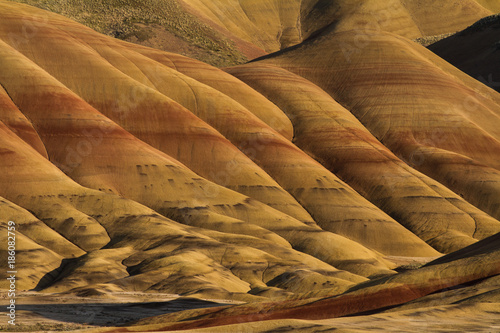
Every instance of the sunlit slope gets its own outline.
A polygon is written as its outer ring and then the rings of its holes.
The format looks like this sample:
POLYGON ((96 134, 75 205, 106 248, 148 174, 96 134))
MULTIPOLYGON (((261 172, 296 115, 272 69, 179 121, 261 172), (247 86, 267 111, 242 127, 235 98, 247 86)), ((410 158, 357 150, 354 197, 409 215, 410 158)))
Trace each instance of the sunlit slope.
MULTIPOLYGON (((354 38, 353 32, 337 34, 329 34, 288 51, 230 71, 236 73, 262 64, 278 66, 291 71, 313 82, 346 108, 384 145, 405 162, 430 177, 425 176, 403 166, 414 177, 416 183, 396 181, 392 171, 389 177, 374 177, 372 181, 382 186, 377 188, 367 182, 360 182, 359 176, 348 175, 348 183, 410 229, 427 225, 424 229, 437 227, 441 223, 445 231, 469 232, 469 236, 483 237, 498 232, 498 222, 475 209, 465 202, 460 196, 495 218, 499 218, 499 160, 500 146, 498 94, 476 82, 424 48, 396 35, 373 33, 368 34, 370 41, 366 46, 347 56, 341 46, 354 38), (410 207, 417 210, 410 214, 403 213, 407 206, 404 202, 410 198, 421 203, 410 207), (443 187, 430 178, 442 182, 443 187), (456 194, 444 187, 454 190, 456 194)), ((332 160, 336 153, 329 151, 319 156, 329 164, 332 171, 341 170, 344 158, 332 160)), ((286 110, 283 100, 286 92, 278 91, 274 82, 274 94, 269 93, 269 98, 286 110)), ((273 84, 263 80, 262 69, 248 79, 264 86, 273 84)), ((380 172, 381 168, 361 164, 366 172, 380 172)), ((345 117, 350 115, 330 100, 330 104, 345 117)), ((293 111, 294 104, 287 107, 295 113, 305 108, 293 111)), ((270 73, 272 78, 273 69, 264 69, 270 73)), ((350 169, 342 174, 352 173, 350 169)))
MULTIPOLYGON (((462 293, 470 292, 470 288, 464 285, 469 283, 474 284, 484 279, 482 284, 495 283, 496 277, 500 272, 500 253, 497 245, 485 251, 478 251, 471 248, 468 254, 457 256, 452 260, 448 262, 432 264, 416 270, 403 273, 395 276, 367 282, 358 285, 339 296, 329 298, 282 302, 248 304, 199 310, 190 310, 141 320, 131 330, 144 331, 177 330, 210 327, 259 321, 291 319, 321 320, 335 318, 348 315, 360 315, 369 311, 382 311, 388 307, 392 307, 433 294, 436 300, 432 306, 439 306, 447 303, 447 297, 442 295, 439 302, 440 293, 446 293, 448 288, 456 289, 461 288, 462 293)), ((479 291, 477 295, 482 298, 484 303, 492 303, 490 309, 495 309, 498 298, 493 295, 497 289, 490 287, 489 299, 479 291)), ((464 315, 472 315, 481 312, 479 308, 465 306, 463 309, 464 315)), ((473 302, 470 298, 468 304, 472 305, 481 303, 480 298, 473 302)), ((413 312, 413 316, 417 316, 421 310, 416 307, 413 312)), ((390 310, 397 316, 397 312, 401 310, 397 307, 390 310)), ((466 303, 467 297, 460 299, 466 303)))
MULTIPOLYGON (((2 217, 6 220, 16 220, 19 236, 18 256, 25 260, 18 265, 21 271, 33 270, 34 274, 26 274, 17 282, 20 289, 39 287, 49 291, 59 291, 105 283, 111 283, 126 290, 155 290, 174 293, 198 293, 215 297, 231 297, 259 287, 265 291, 267 282, 284 273, 292 273, 302 266, 304 279, 314 281, 322 276, 331 282, 329 286, 334 293, 365 279, 346 272, 338 271, 331 266, 312 257, 296 251, 281 237, 260 227, 210 212, 211 208, 185 205, 175 208, 187 212, 194 210, 201 213, 190 212, 193 220, 200 219, 210 223, 210 218, 223 229, 226 222, 232 232, 225 233, 187 227, 168 219, 152 210, 133 201, 80 186, 71 180, 41 155, 2 125, 2 145, 5 158, 2 159, 2 196, 14 202, 2 200, 2 217), (71 263, 58 269, 61 259, 75 259, 71 263), (28 213, 16 205, 24 207, 33 213, 28 213), (265 269, 267 275, 258 274, 265 269)), ((126 169, 137 156, 137 151, 141 151, 140 158, 155 162, 158 168, 166 167, 173 174, 195 175, 176 162, 131 136, 112 123, 100 117, 109 130, 99 146, 86 156, 88 164, 97 166, 91 170, 101 169, 95 160, 103 160, 103 154, 111 142, 122 149, 113 158, 122 158, 119 163, 126 169)), ((97 112, 68 92, 63 94, 60 86, 46 84, 54 94, 58 87, 67 102, 73 98, 72 108, 87 111, 86 119, 77 117, 78 112, 62 114, 60 109, 36 109, 52 113, 53 121, 30 114, 51 155, 56 145, 47 140, 44 134, 44 126, 50 127, 59 144, 70 141, 75 136, 64 132, 63 128, 79 127, 79 123, 85 122, 87 131, 95 131, 99 128, 92 119, 97 112), (56 118, 58 114, 66 117, 66 122, 56 118), (59 128, 55 123, 63 123, 59 128)), ((366 260, 365 268, 373 273, 388 272, 380 258, 357 244, 332 234, 321 236, 320 230, 314 229, 310 237, 300 230, 301 241, 318 242, 324 249, 315 247, 315 254, 332 255, 333 248, 322 244, 338 244, 350 249, 345 254, 349 260, 366 260), (360 250, 361 258, 352 251, 353 246, 360 250)), ((191 182, 177 183, 177 194, 197 180, 204 181, 195 176, 191 182)), ((258 210, 267 216, 274 211, 261 204, 253 203, 258 210)), ((286 216, 283 221, 271 223, 276 228, 289 227, 286 216)), ((95 181, 110 184, 101 173, 93 175, 95 181)), ((129 175, 128 186, 134 188, 134 175, 129 175)), ((249 208, 253 202, 249 200, 240 205, 249 208)), ((335 261, 343 256, 336 250, 335 261)), ((209 199, 201 197, 199 203, 209 199)), ((296 226, 304 226, 297 221, 296 226)), ((259 221, 268 219, 262 216, 259 221)))
MULTIPOLYGON (((127 61, 114 63, 121 71, 92 49, 64 34, 64 23, 69 24, 68 31, 78 26, 57 16, 54 20, 55 30, 46 22, 39 25, 38 37, 17 45, 8 36, 22 32, 23 23, 16 24, 16 18, 30 16, 34 25, 40 23, 36 10, 26 13, 12 5, 2 3, 0 60, 3 66, 0 74, 2 109, 2 148, 1 173, 2 218, 19 224, 19 257, 38 251, 40 255, 24 262, 20 267, 35 271, 19 281, 19 289, 41 288, 47 291, 66 291, 75 288, 107 288, 115 290, 147 290, 225 298, 255 299, 252 295, 279 296, 317 292, 336 294, 370 276, 393 273, 394 265, 358 242, 321 229, 303 207, 264 171, 217 131, 186 108, 159 91, 127 75, 127 61), (216 163, 236 165, 233 183, 219 182, 227 187, 210 182, 165 152, 169 152, 211 178, 221 168, 216 163), (69 58, 75 48, 87 65, 81 70, 70 63, 82 64, 78 58, 69 58), (226 187, 254 194, 261 199, 253 199, 226 187), (130 133, 102 114, 107 114, 130 130, 130 133), (93 105, 102 107, 103 113, 80 97, 87 97, 93 105), (281 276, 298 276, 286 283, 281 276), (355 274, 339 270, 335 267, 349 270, 355 274), (63 258, 71 260, 61 266, 63 258), (75 90, 68 89, 73 81, 75 90), (138 100, 126 98, 144 96, 138 100)), ((365 212, 370 219, 383 213, 365 200, 359 209, 355 198, 364 199, 244 107, 214 89, 189 80, 219 97, 222 104, 232 102, 244 122, 252 123, 253 131, 260 129, 305 160, 307 164, 328 176, 338 186, 346 190, 354 208, 365 212)), ((403 247, 411 255, 435 256, 439 254, 387 216, 387 224, 396 226, 393 233, 406 235, 404 245, 395 236, 389 252, 403 247)), ((168 66, 161 66, 163 77, 179 77, 168 66)))
MULTIPOLYGON (((370 0, 357 1, 349 0, 332 1, 328 0, 294 0, 290 1, 274 0, 259 0, 247 1, 225 0, 210 1, 206 0, 183 0, 186 4, 190 5, 193 13, 207 18, 238 36, 270 52, 294 45, 325 29, 338 32, 342 31, 355 30, 361 35, 368 30, 375 30, 391 32, 410 38, 436 35, 458 31, 466 27, 480 18, 490 15, 495 11, 496 5, 482 6, 475 0, 452 1, 448 0, 444 1, 370 0)), ((364 42, 363 37, 359 36, 358 42, 364 42)))
POLYGON ((182 0, 191 7, 193 12, 198 13, 239 36, 268 51, 275 51, 293 45, 297 44, 302 40, 301 24, 300 20, 301 0, 282 1, 278 0, 241 1, 229 0, 208 1, 204 0, 182 0))
POLYGON ((454 1, 435 1, 425 0, 421 1, 405 0, 390 0, 386 1, 374 0, 355 1, 349 0, 332 1, 324 0, 304 2, 302 26, 304 27, 305 35, 309 36, 326 26, 327 30, 337 32, 355 30, 359 36, 355 42, 357 44, 363 44, 366 40, 363 34, 367 31, 371 30, 391 32, 409 38, 437 35, 456 31, 462 29, 478 19, 493 13, 480 5, 474 0, 454 1))
MULTIPOLYGON (((364 199, 334 175, 291 143, 292 125, 284 113, 267 101, 261 104, 270 111, 267 115, 254 114, 227 95, 129 49, 109 38, 82 33, 73 38, 71 32, 76 26, 68 21, 68 28, 40 27, 40 33, 60 35, 64 28, 70 31, 65 36, 75 43, 71 47, 55 38, 38 40, 18 47, 20 51, 95 107, 134 135, 182 162, 203 177, 249 196, 309 224, 315 224, 310 215, 326 230, 340 234, 386 254, 417 256, 431 256, 437 253, 395 221, 364 199), (63 56, 74 60, 60 67, 52 59, 63 56), (212 125, 232 143, 227 141, 205 123, 212 125), (351 228, 351 221, 358 222, 358 229, 351 228), (380 236, 382 230, 385 235, 393 235, 386 239, 380 236), (267 126, 262 120, 268 122, 274 129, 267 126), (252 163, 249 157, 263 169, 252 163)), ((134 199, 152 206, 142 195, 150 197, 163 188, 150 190, 152 180, 143 177, 146 184, 133 191, 134 199)), ((217 196, 220 189, 203 186, 198 195, 217 196)), ((241 93, 236 96, 243 96, 247 90, 254 95, 259 94, 240 83, 241 93)), ((16 29, 16 20, 12 19, 6 29, 16 29)), ((144 167, 136 171, 143 174, 148 170, 144 167)))
POLYGON ((476 0, 476 2, 483 6, 483 7, 496 13, 500 12, 500 3, 494 0, 476 0))
MULTIPOLYGON (((292 250, 276 239, 271 242, 260 238, 239 236, 213 232, 207 237, 193 229, 171 221, 132 201, 80 187, 68 179, 41 157, 29 156, 33 151, 24 145, 24 150, 17 148, 16 158, 10 158, 11 166, 20 171, 9 174, 21 178, 25 172, 34 166, 22 159, 29 157, 38 164, 39 177, 31 176, 22 183, 32 189, 30 197, 15 199, 39 216, 44 222, 39 221, 11 203, 2 199, 2 218, 17 220, 17 267, 21 273, 17 282, 18 289, 42 288, 50 286, 46 291, 63 291, 79 287, 91 288, 96 284, 110 283, 126 290, 155 290, 169 293, 198 292, 206 296, 232 297, 231 293, 246 293, 251 287, 266 286, 258 276, 260 261, 265 260, 268 277, 288 271, 293 273, 299 266, 304 269, 306 280, 315 279, 321 273, 314 273, 314 266, 332 282, 331 288, 337 292, 363 279, 354 275, 338 271, 319 261, 292 250), (99 233, 90 234, 95 226, 92 222, 99 221, 111 238, 110 249, 91 251, 86 255, 68 262, 61 268, 57 270, 63 257, 70 260, 85 253, 69 242, 88 248, 89 244, 85 237, 97 237, 99 233), (57 226, 58 219, 65 214, 75 217, 79 214, 85 217, 80 220, 65 220, 63 225, 57 226), (107 213, 103 213, 103 207, 113 207, 107 213), (51 218, 45 218, 42 214, 50 214, 51 218), (129 273, 127 266, 135 268, 129 273), (169 254, 167 263, 164 254, 169 254), (52 190, 47 189, 48 182, 52 190), (16 160, 24 163, 16 164, 16 160)), ((16 192, 4 192, 6 196, 15 196, 16 192)), ((7 184, 6 180, 2 178, 2 185, 7 184)), ((2 137, 9 138, 8 134, 3 133, 2 137)))

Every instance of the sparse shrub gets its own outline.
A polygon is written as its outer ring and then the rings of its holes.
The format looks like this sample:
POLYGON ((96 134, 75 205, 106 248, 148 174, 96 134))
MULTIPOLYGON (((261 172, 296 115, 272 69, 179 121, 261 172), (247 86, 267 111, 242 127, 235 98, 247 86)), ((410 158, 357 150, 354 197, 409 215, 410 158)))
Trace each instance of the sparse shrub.
POLYGON ((13 0, 61 14, 87 26, 101 33, 117 38, 126 40, 135 35, 138 42, 144 42, 155 36, 151 29, 139 27, 138 23, 146 26, 157 25, 161 27, 190 44, 204 51, 196 55, 198 59, 216 66, 227 66, 246 62, 247 60, 237 49, 233 42, 229 40, 210 27, 200 22, 193 16, 182 9, 176 1, 153 0, 26 0, 13 0))

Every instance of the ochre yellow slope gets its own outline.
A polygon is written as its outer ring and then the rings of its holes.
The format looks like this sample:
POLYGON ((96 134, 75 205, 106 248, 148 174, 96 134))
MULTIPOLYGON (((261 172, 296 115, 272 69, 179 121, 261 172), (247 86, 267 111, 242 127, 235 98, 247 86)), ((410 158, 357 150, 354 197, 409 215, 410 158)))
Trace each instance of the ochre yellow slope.
MULTIPOLYGON (((364 32, 361 45, 359 30, 335 33, 366 21, 366 12, 383 12, 388 5, 370 0, 355 8, 345 1, 342 11, 330 3, 310 1, 214 2, 188 1, 206 19, 230 28, 240 20, 242 28, 233 32, 273 50, 297 43, 328 25, 323 34, 293 48, 225 72, 192 59, 112 39, 58 15, 0 0, 0 228, 11 219, 18 225, 20 267, 25 271, 18 288, 81 294, 98 294, 110 291, 148 291, 206 297, 255 301, 267 298, 317 298, 317 305, 310 300, 265 305, 283 310, 268 313, 261 319, 342 316, 346 303, 353 313, 406 302, 440 289, 498 274, 498 251, 474 252, 406 274, 396 274, 396 260, 425 260, 463 248, 500 231, 500 135, 499 94, 484 87, 428 51, 395 34, 378 31, 364 32), (335 23, 304 16, 322 8, 336 14, 335 23), (486 267, 477 265, 476 258, 485 259, 486 267), (338 299, 324 298, 347 292, 338 299)), ((430 33, 443 30, 436 17, 397 0, 398 14, 385 29, 410 37, 425 25, 430 33)), ((459 25, 486 12, 470 1, 445 11, 459 25)), ((235 310, 222 310, 221 315, 244 319, 258 307, 244 306, 235 310)), ((205 318, 228 324, 217 314, 205 318)))
POLYGON ((47 157, 47 153, 41 140, 30 122, 17 108, 9 97, 6 91, 0 85, 0 115, 2 122, 12 130, 17 136, 21 138, 45 157, 47 157))
MULTIPOLYGON (((66 39, 74 42, 72 47, 59 43, 59 39, 39 40, 17 48, 65 85, 134 135, 182 162, 203 177, 252 197, 268 205, 309 224, 314 223, 309 214, 313 215, 325 230, 333 231, 383 253, 416 256, 434 256, 436 252, 356 193, 327 170, 269 127, 242 105, 221 92, 137 53, 131 51, 110 39, 81 33, 76 37, 70 32, 77 28, 68 21, 66 39), (56 66, 52 59, 63 56, 75 60, 65 66, 56 66), (232 145, 193 114, 210 124, 234 144, 232 145), (350 226, 354 216, 361 227, 360 231, 350 226), (390 237, 383 240, 379 237, 381 230, 390 237), (249 161, 248 157, 254 160, 265 172, 249 161), (133 100, 127 100, 129 91, 133 100), (277 180, 278 186, 267 174, 277 180), (297 177, 298 173, 308 177, 297 177)), ((137 188, 132 188, 129 181, 126 190, 117 188, 126 184, 103 184, 85 176, 85 185, 95 188, 114 188, 122 195, 128 196, 162 212, 169 211, 184 200, 177 195, 176 199, 163 204, 153 201, 158 193, 165 193, 166 180, 152 181, 163 171, 151 169, 155 176, 148 172, 147 166, 141 167, 138 174, 147 174, 149 179, 139 175, 137 188)), ((235 209, 222 206, 222 192, 217 188, 202 186, 203 192, 186 196, 218 195, 216 212, 242 220, 242 215, 235 209)), ((289 121, 282 112, 263 103, 274 112, 268 122, 290 138, 289 121)), ((60 36, 64 30, 51 27, 40 27, 40 34, 60 36)), ((119 171, 105 179, 114 183, 119 182, 119 171)), ((16 21, 12 18, 5 30, 16 28, 16 21)), ((62 155, 57 163, 64 164, 62 155)), ((151 165, 145 162, 136 165, 151 165)), ((167 215, 179 219, 178 215, 167 215)), ((88 157, 84 163, 91 163, 88 157)))
POLYGON ((336 32, 354 30, 358 33, 357 43, 365 43, 363 35, 366 31, 372 30, 392 32, 410 38, 414 38, 455 32, 464 28, 481 18, 490 15, 497 10, 497 5, 481 1, 483 6, 474 0, 451 1, 409 0, 365 0, 361 1, 345 0, 334 1, 326 0, 295 0, 291 1, 273 0, 244 1, 228 0, 209 1, 205 0, 183 0, 189 11, 198 16, 208 19, 238 36, 270 52, 285 48, 299 43, 325 29, 336 32))
MULTIPOLYGON (((461 288, 461 285, 481 279, 492 278, 500 273, 500 256, 497 245, 492 251, 484 252, 443 263, 427 266, 417 270, 404 273, 391 277, 363 283, 336 297, 295 301, 268 303, 258 303, 221 307, 213 309, 191 310, 140 320, 131 331, 146 331, 186 330, 195 328, 210 327, 272 320, 295 319, 313 320, 312 324, 317 320, 333 318, 349 315, 360 315, 369 311, 379 311, 434 293, 446 292, 446 288, 461 288)), ((475 313, 473 308, 465 313, 475 313)), ((494 302, 499 300, 491 295, 494 302)), ((495 309, 495 305, 491 305, 490 309, 495 309)), ((391 311, 399 311, 397 307, 391 311)), ((445 298, 441 304, 446 304, 445 298)), ((101 330, 104 332, 113 330, 101 330)))
MULTIPOLYGON (((394 265, 357 242, 319 228, 306 211, 268 175, 219 133, 188 110, 153 88, 125 74, 91 48, 63 33, 65 20, 55 15, 53 29, 33 12, 16 11, 14 6, 2 4, 0 59, 2 63, 0 81, 5 92, 6 122, 16 130, 16 123, 10 120, 10 115, 23 114, 40 140, 24 141, 2 122, 1 144, 5 152, 0 171, 1 195, 13 204, 29 211, 33 216, 5 207, 6 219, 20 218, 20 226, 38 220, 52 229, 75 246, 67 252, 62 247, 72 247, 46 231, 56 241, 43 243, 45 255, 51 264, 44 269, 33 266, 39 273, 30 275, 24 286, 43 288, 47 291, 62 291, 106 284, 126 290, 148 290, 225 298, 256 299, 252 294, 291 294, 286 289, 299 293, 306 292, 301 281, 316 290, 328 289, 332 293, 339 292, 369 276, 392 274, 394 265), (206 180, 172 157, 138 139, 89 104, 97 106, 138 136, 182 157, 209 175, 227 161, 234 161, 240 169, 234 179, 257 185, 254 193, 268 193, 268 205, 206 180), (39 25, 39 37, 18 45, 9 38, 11 33, 22 33, 23 23, 14 23, 24 15, 39 25), (279 282, 283 274, 292 274, 297 270, 301 271, 300 279, 293 283, 283 284, 279 282), (303 222, 273 208, 272 199, 284 210, 300 216, 303 222), (51 258, 52 249, 71 261, 60 267, 60 257, 51 258), (143 96, 141 103, 128 99, 130 92, 143 96), (334 266, 347 269, 359 275, 337 270, 334 266), (74 68, 72 64, 86 64, 83 69, 74 68), (65 70, 65 65, 74 70, 71 75, 65 70), (67 60, 69 55, 79 56, 72 61, 67 60), (101 273, 102 266, 113 268, 101 273), (89 99, 88 104, 75 91, 89 99), (167 218, 189 225, 184 226, 167 218)), ((268 133, 291 150, 307 158, 305 154, 243 107, 214 89, 223 103, 233 103, 243 120, 268 133)), ((399 229, 414 240, 405 246, 411 255, 437 255, 430 247, 404 229, 399 229)), ((34 226, 26 229, 26 235, 36 240, 34 226)), ((318 163, 310 160, 309 164, 327 173, 318 163)), ((382 214, 376 208, 370 207, 374 214, 382 214)), ((71 22, 67 30, 77 29, 71 22)), ((166 73, 174 73, 166 66, 166 73)))
POLYGON ((500 3, 494 0, 476 0, 476 2, 483 6, 485 8, 491 11, 496 13, 500 12, 500 3))
POLYGON ((498 156, 500 149, 497 124, 499 119, 496 93, 491 91, 485 96, 473 90, 475 86, 466 76, 420 46, 395 35, 370 33, 370 42, 360 49, 354 48, 351 54, 346 54, 342 46, 353 40, 355 32, 329 34, 280 54, 230 71, 252 84, 272 100, 295 119, 297 141, 302 148, 310 151, 372 202, 441 251, 452 251, 471 243, 475 236, 480 239, 499 231, 499 223, 463 200, 462 196, 477 207, 498 218, 498 156), (318 124, 311 121, 311 106, 317 109, 328 134, 326 139, 330 146, 338 147, 336 151, 319 144, 315 135, 318 124), (339 138, 352 142, 361 141, 366 148, 345 151, 346 144, 329 136, 337 131, 339 138), (398 160, 397 156, 407 163, 455 190, 460 189, 456 194, 398 160), (268 65, 275 65, 294 72, 315 83, 316 87, 307 81, 286 72, 274 69, 268 65), (343 164, 361 157, 365 155, 355 170, 350 162, 349 167, 343 164), (364 162, 369 160, 389 164, 383 168, 364 162), (302 137, 298 128, 312 131, 308 139, 302 137), (355 128, 363 129, 364 134, 354 136, 355 128), (345 107, 339 105, 319 88, 327 92, 345 107), (284 83, 272 79, 274 75, 281 76, 284 83), (388 147, 396 156, 389 153, 377 140, 388 147), (359 119, 360 125, 344 107, 359 119), (366 126, 375 137, 370 135, 362 126, 366 126), (287 77, 292 83, 286 88, 287 77), (409 201, 419 202, 409 206, 409 201), (489 180, 482 183, 478 179, 489 180))
MULTIPOLYGON (((82 187, 74 183, 34 150, 5 128, 2 133, 2 146, 5 152, 10 152, 8 159, 3 159, 1 174, 2 194, 33 212, 42 222, 36 223, 36 219, 5 200, 2 206, 2 216, 9 220, 17 220, 19 270, 23 272, 17 284, 19 289, 43 288, 50 287, 45 291, 60 291, 102 283, 113 283, 127 290, 145 290, 152 287, 163 292, 198 292, 205 296, 232 297, 230 293, 245 293, 255 286, 265 286, 265 282, 279 275, 302 267, 309 272, 304 279, 317 279, 317 270, 345 288, 364 279, 350 273, 338 271, 329 265, 314 258, 292 250, 282 238, 270 233, 265 234, 254 231, 261 239, 252 237, 244 238, 221 233, 208 232, 209 237, 203 235, 204 231, 186 227, 165 218, 153 211, 130 200, 82 187), (77 259, 83 252, 60 238, 47 225, 76 245, 90 253, 77 259), (123 265, 115 261, 134 267, 132 278, 123 265), (73 259, 70 264, 59 267, 62 258, 73 259), (166 254, 170 254, 170 262, 176 265, 163 263, 166 254), (23 186, 15 186, 10 177, 15 177, 23 186), (106 245, 114 250, 91 250, 106 245), (268 273, 266 277, 255 273, 264 270, 268 273), (28 189, 30 195, 25 195, 23 191, 28 189), (229 273, 228 268, 234 269, 234 273, 229 273), (61 252, 60 256, 52 251, 61 252), (103 271, 102 267, 110 268, 103 271)), ((363 250, 367 256, 371 254, 368 250, 363 250)), ((365 268, 369 270, 370 265, 368 261, 365 268)), ((351 250, 348 255, 353 258, 351 250)))
POLYGON ((275 51, 299 43, 301 39, 300 13, 301 1, 297 0, 285 1, 276 0, 250 1, 243 2, 231 0, 210 1, 202 0, 182 0, 191 7, 193 12, 206 17, 240 37, 251 42, 267 51, 275 51))
POLYGON ((222 70, 199 61, 177 54, 164 52, 134 44, 129 43, 119 42, 120 46, 141 54, 155 61, 210 87, 215 89, 232 99, 251 112, 268 125, 286 138, 291 140, 293 136, 293 127, 287 116, 275 105, 263 96, 233 76, 228 74, 222 70))

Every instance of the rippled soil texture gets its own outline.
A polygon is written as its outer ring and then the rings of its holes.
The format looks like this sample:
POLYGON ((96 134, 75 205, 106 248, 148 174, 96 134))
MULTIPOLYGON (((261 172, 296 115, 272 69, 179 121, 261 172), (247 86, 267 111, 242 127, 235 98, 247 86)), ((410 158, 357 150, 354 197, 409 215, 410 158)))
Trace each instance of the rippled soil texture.
MULTIPOLYGON (((342 332, 378 331, 497 331, 500 313, 500 94, 410 39, 454 32, 499 9, 490 1, 372 1, 353 6, 353 1, 220 1, 185 0, 180 8, 232 40, 253 61, 221 69, 191 58, 106 36, 63 16, 15 2, 0 1, 0 242, 7 245, 7 220, 16 222, 16 280, 19 330, 90 329, 107 332, 184 330, 234 332, 248 329, 255 332, 335 330, 342 332)), ((7 272, 0 268, 1 305, 9 303, 7 272)), ((7 246, 0 247, 0 267, 7 267, 7 246)), ((453 43, 457 35, 438 43, 453 43)), ((1 329, 13 329, 2 322, 1 329)))

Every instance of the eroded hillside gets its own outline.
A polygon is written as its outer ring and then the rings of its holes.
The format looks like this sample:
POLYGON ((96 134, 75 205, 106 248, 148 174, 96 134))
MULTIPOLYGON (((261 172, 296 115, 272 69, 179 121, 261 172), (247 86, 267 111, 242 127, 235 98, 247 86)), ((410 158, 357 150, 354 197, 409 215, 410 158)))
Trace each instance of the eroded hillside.
MULTIPOLYGON (((259 330, 291 320, 324 320, 397 306, 398 315, 433 304, 455 314, 462 308, 447 299, 447 295, 482 314, 499 315, 490 309, 498 300, 500 209, 500 95, 408 38, 444 32, 436 17, 400 0, 387 29, 359 30, 357 24, 367 19, 363 11, 384 10, 380 2, 368 1, 348 15, 339 10, 335 23, 312 20, 316 9, 335 11, 324 3, 268 2, 243 9, 247 19, 238 30, 231 28, 242 9, 227 2, 229 22, 212 6, 220 2, 189 1, 213 23, 226 28, 244 44, 270 52, 295 43, 299 45, 223 70, 185 56, 111 38, 60 15, 13 2, 0 0, 0 228, 5 229, 7 220, 16 222, 18 290, 35 290, 41 294, 108 295, 131 292, 158 293, 249 302, 243 305, 178 313, 138 322, 145 330, 198 328, 267 320, 259 330), (276 16, 265 32, 254 29, 263 12, 276 16), (302 22, 298 30, 289 29, 276 34, 276 22, 302 22)), ((453 30, 490 12, 471 0, 446 11, 453 30)), ((6 272, 0 271, 0 288, 7 288, 6 272)), ((7 263, 3 247, 0 265, 7 263)))

